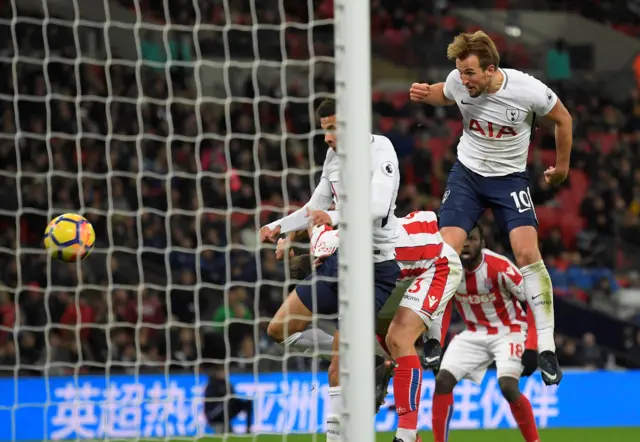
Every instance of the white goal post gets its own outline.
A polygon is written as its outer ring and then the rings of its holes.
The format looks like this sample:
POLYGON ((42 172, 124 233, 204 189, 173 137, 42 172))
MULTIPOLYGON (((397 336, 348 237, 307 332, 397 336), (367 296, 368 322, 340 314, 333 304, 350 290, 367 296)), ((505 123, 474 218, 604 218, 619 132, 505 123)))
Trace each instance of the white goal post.
POLYGON ((341 348, 341 378, 343 405, 342 438, 348 442, 375 440, 373 404, 374 400, 374 334, 373 257, 371 213, 371 169, 365 165, 370 165, 371 99, 370 5, 368 0, 335 0, 335 25, 336 95, 338 107, 338 140, 341 159, 341 175, 345 196, 342 203, 340 246, 341 348))
MULTIPOLYGON (((213 434, 204 416, 203 394, 208 379, 221 367, 235 389, 222 398, 253 400, 253 434, 323 433, 329 392, 325 368, 268 340, 265 325, 290 288, 289 272, 273 260, 273 250, 257 243, 257 229, 274 217, 283 215, 305 202, 317 182, 324 146, 314 106, 336 91, 344 199, 341 217, 340 279, 343 439, 349 441, 374 440, 374 366, 373 275, 370 206, 370 161, 371 102, 370 7, 368 0, 334 0, 334 18, 318 0, 9 0, 0 4, 0 73, 9 80, 0 85, 3 128, 0 145, 0 441, 98 440, 173 440, 213 434), (92 222, 98 239, 93 254, 77 266, 50 260, 41 246, 46 222, 65 212, 79 212, 92 222)), ((245 409, 233 421, 230 428, 216 427, 213 432, 241 433, 249 428, 245 409)))

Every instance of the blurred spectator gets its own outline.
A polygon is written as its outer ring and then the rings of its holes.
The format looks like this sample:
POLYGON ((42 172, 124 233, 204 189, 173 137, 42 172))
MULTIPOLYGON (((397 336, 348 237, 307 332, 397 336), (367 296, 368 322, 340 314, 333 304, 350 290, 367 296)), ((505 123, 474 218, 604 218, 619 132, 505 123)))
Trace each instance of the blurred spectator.
POLYGON ((248 298, 246 289, 242 287, 235 287, 228 290, 227 302, 219 306, 215 311, 212 319, 216 330, 219 331, 231 325, 232 319, 239 319, 248 321, 252 319, 251 313, 245 304, 248 298))
POLYGON ((246 420, 247 424, 246 433, 251 434, 251 427, 253 411, 253 401, 237 397, 232 385, 228 381, 224 365, 216 365, 211 371, 204 394, 204 412, 206 420, 216 433, 230 433, 230 423, 237 415, 243 412, 247 414, 246 420))
POLYGON ((546 61, 547 65, 547 78, 550 84, 554 84, 561 83, 571 78, 571 65, 570 54, 566 42, 562 39, 560 39, 555 42, 554 46, 549 49, 547 53, 547 57, 546 61))
POLYGON ((630 359, 640 366, 640 329, 635 335, 634 339, 631 341, 631 345, 628 348, 628 355, 630 359))
MULTIPOLYGON (((142 33, 142 56, 152 67, 120 63, 114 51, 114 64, 79 56, 73 29, 47 22, 46 32, 32 20, 11 22, 12 12, 4 4, 2 32, 16 32, 17 48, 10 37, 0 43, 7 57, 0 65, 1 78, 12 79, 15 71, 21 81, 0 81, 0 114, 4 137, 0 142, 0 201, 4 211, 0 218, 0 369, 11 376, 19 347, 21 364, 32 365, 34 373, 45 363, 50 373, 109 370, 125 372, 138 369, 157 370, 190 370, 200 358, 233 358, 232 370, 306 369, 310 361, 295 356, 277 366, 261 354, 280 354, 283 348, 267 340, 262 319, 272 316, 288 292, 287 271, 266 247, 256 254, 255 233, 258 227, 308 200, 326 149, 312 112, 315 98, 333 90, 333 71, 314 66, 315 77, 293 70, 282 78, 248 74, 240 91, 226 91, 224 100, 201 100, 193 66, 194 55, 279 61, 331 55, 332 27, 286 26, 286 48, 281 47, 281 31, 233 29, 226 35, 213 30, 194 43, 192 34, 168 33, 168 46, 157 33, 142 33), (93 223, 99 241, 92 256, 77 267, 48 261, 40 249, 41 235, 52 214, 79 210, 93 223), (55 55, 48 63, 8 63, 14 55, 37 60, 46 50, 55 55), (24 325, 34 331, 14 333, 13 328, 24 325)), ((538 207, 542 247, 557 292, 591 304, 596 309, 628 319, 638 310, 640 279, 628 270, 640 265, 640 172, 640 92, 634 91, 626 103, 613 103, 598 95, 599 88, 587 82, 563 92, 562 99, 574 116, 575 134, 570 181, 559 190, 547 186, 541 174, 553 161, 554 133, 542 124, 532 140, 531 193, 538 207), (612 271, 627 286, 619 291, 612 271)), ((435 109, 409 103, 405 89, 373 93, 375 130, 395 140, 402 165, 402 185, 397 204, 398 216, 424 208, 437 210, 462 128, 456 107, 435 109)), ((448 10, 455 2, 439 2, 429 9, 416 2, 372 1, 372 25, 374 53, 407 68, 453 67, 441 50, 464 25, 448 10)), ((259 22, 279 27, 284 23, 306 23, 310 17, 332 16, 331 1, 283 3, 267 2, 252 12, 246 2, 230 3, 232 9, 224 12, 218 2, 199 2, 202 23, 252 24, 255 14, 259 22)), ((196 19, 192 0, 146 3, 148 13, 159 20, 188 24, 196 19)), ((548 54, 549 81, 570 81, 572 74, 567 48, 560 42, 548 54)), ((595 350, 568 338, 558 346, 562 364, 580 366, 582 348, 593 355, 595 350)), ((507 252, 489 212, 483 220, 492 249, 507 252)), ((525 61, 513 56, 527 51, 508 48, 514 68, 525 61)))
POLYGON ((603 350, 597 345, 595 336, 591 333, 586 333, 583 337, 580 351, 582 360, 582 364, 585 368, 596 369, 604 369, 606 362, 606 356, 603 350))
POLYGON ((583 361, 579 354, 577 345, 574 339, 564 337, 560 335, 556 335, 556 351, 560 365, 564 367, 579 367, 583 365, 583 361))

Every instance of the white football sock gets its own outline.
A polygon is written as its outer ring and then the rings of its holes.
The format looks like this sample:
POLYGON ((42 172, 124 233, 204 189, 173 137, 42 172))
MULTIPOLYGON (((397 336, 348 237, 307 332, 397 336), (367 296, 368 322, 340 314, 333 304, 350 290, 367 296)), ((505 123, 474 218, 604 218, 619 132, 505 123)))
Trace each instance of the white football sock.
POLYGON ((404 442, 415 442, 417 438, 417 430, 413 430, 402 428, 398 428, 396 432, 396 437, 404 442))
POLYGON ((290 346, 304 352, 313 353, 318 352, 320 357, 331 361, 332 356, 333 336, 318 328, 311 328, 297 333, 290 336, 282 342, 282 345, 290 346))
POLYGON ((552 282, 544 262, 541 260, 537 262, 521 268, 524 281, 524 290, 528 305, 532 309, 536 325, 538 340, 538 348, 539 352, 546 351, 555 351, 554 330, 555 325, 554 316, 554 306, 552 282))
POLYGON ((427 330, 423 335, 425 342, 430 339, 435 339, 440 342, 442 335, 442 319, 443 315, 439 315, 437 319, 433 319, 430 325, 427 330))
POLYGON ((342 407, 341 391, 340 386, 329 387, 329 412, 327 416, 326 435, 326 441, 340 441, 340 418, 342 407))

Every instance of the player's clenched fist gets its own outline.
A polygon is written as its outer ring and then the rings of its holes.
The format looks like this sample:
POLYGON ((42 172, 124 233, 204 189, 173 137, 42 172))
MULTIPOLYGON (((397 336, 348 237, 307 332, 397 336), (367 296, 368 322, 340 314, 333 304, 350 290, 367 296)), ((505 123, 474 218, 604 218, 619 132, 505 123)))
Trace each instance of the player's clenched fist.
POLYGON ((568 169, 562 169, 555 167, 549 167, 544 173, 545 181, 549 184, 554 185, 558 185, 565 181, 568 175, 568 169))
POLYGON ((280 233, 280 226, 277 226, 273 229, 271 229, 267 226, 263 226, 260 230, 259 232, 260 236, 260 241, 263 242, 269 242, 273 243, 280 233))
POLYGON ((422 102, 426 100, 431 94, 430 84, 425 83, 413 83, 410 89, 410 99, 415 102, 422 102))

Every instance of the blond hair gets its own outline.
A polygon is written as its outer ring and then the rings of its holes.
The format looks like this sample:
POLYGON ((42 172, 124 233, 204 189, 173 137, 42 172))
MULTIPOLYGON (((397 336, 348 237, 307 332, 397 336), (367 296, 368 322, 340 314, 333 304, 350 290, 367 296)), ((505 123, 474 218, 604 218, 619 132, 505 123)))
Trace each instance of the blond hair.
POLYGON ((499 64, 500 58, 498 51, 494 43, 488 35, 484 32, 479 30, 474 33, 462 33, 456 36, 453 41, 447 48, 447 56, 450 60, 454 60, 458 59, 463 60, 472 55, 478 56, 480 67, 484 70, 493 65, 497 68, 499 64))

